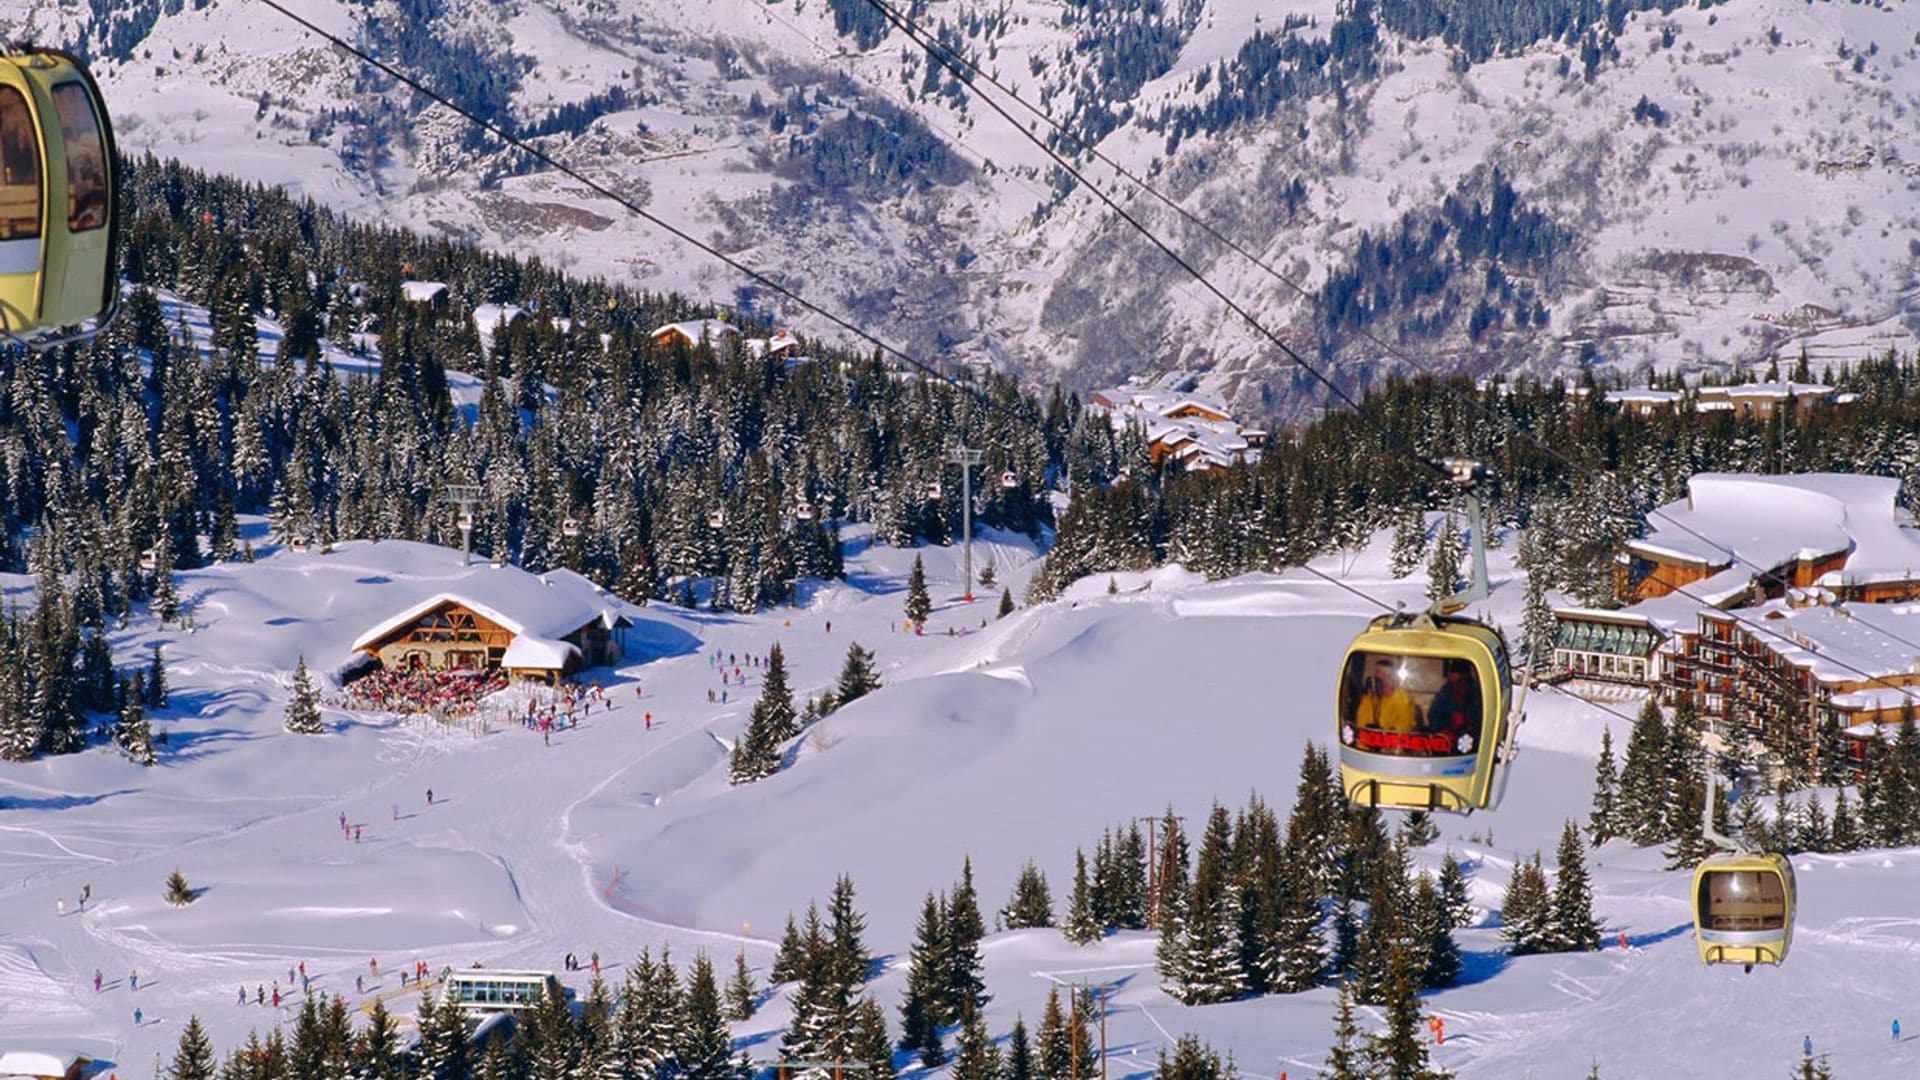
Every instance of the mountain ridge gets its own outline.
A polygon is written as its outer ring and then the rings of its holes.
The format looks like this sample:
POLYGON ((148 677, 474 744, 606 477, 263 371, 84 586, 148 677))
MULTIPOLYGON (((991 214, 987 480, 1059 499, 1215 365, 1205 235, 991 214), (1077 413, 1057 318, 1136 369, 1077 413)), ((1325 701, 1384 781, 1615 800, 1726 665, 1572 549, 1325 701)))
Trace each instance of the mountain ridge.
MULTIPOLYGON (((1321 309, 1082 154, 1085 172, 1290 343, 1352 388, 1412 364, 1475 374, 1601 370, 1635 381, 1656 370, 1729 376, 1807 346, 1816 365, 1913 347, 1920 136, 1902 121, 1920 102, 1920 35, 1890 6, 1772 3, 1463 6, 1441 0, 1129 3, 914 3, 917 22, 1266 263, 1327 303, 1321 309), (1474 215, 1540 222, 1560 237, 1544 259, 1467 242, 1458 224, 1474 215)), ((1325 406, 1324 392, 976 99, 861 0, 730 0, 701 6, 661 0, 382 0, 370 5, 318 2, 302 10, 332 31, 391 60, 704 239, 933 360, 973 360, 1082 388, 1171 365, 1207 371, 1204 384, 1253 416, 1285 420, 1325 406)), ((29 30, 93 52, 121 120, 123 146, 298 189, 331 206, 544 256, 566 269, 713 297, 816 333, 825 328, 571 181, 486 145, 462 119, 369 76, 244 0, 50 8, 29 30)), ((1078 142, 1033 121, 1037 136, 1070 153, 1078 142)))

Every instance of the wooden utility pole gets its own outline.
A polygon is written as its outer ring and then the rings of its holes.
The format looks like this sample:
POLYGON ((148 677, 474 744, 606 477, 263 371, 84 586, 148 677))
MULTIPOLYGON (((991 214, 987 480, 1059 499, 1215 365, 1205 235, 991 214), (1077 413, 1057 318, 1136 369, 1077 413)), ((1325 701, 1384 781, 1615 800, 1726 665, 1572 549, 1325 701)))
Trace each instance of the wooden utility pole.
POLYGON ((1070 1016, 1069 1020, 1070 1048, 1069 1062, 1070 1070, 1070 1080, 1080 1080, 1078 1072, 1078 1044, 1079 1030, 1078 1019, 1079 987, 1072 987, 1070 991, 1070 1016))
POLYGON ((1100 1011, 1100 1058, 1101 1080, 1107 1080, 1108 1072, 1108 1064, 1106 1030, 1106 1021, 1107 1013, 1105 1002, 1106 987, 1102 986, 1099 991, 1100 1011))
MULTIPOLYGON (((1149 875, 1148 888, 1148 928, 1157 930, 1159 926, 1159 913, 1161 886, 1159 861, 1157 855, 1158 830, 1164 816, 1142 816, 1133 820, 1147 823, 1149 875)), ((1173 821, 1184 822, 1184 815, 1174 815, 1173 821)))

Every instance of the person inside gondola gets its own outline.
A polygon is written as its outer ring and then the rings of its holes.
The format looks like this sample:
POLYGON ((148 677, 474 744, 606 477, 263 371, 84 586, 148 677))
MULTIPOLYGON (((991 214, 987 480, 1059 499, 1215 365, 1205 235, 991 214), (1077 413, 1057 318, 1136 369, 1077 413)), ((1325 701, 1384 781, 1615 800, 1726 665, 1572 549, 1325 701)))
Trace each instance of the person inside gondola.
POLYGON ((24 99, 18 91, 0 88, 0 240, 39 236, 39 175, 37 149, 32 118, 24 99))
POLYGON ((1481 700, 1477 681, 1469 663, 1458 659, 1445 661, 1445 682, 1435 695, 1427 713, 1428 728, 1433 732, 1456 737, 1460 734, 1477 730, 1481 715, 1481 700))
POLYGON ((1373 662, 1373 674, 1368 691, 1360 700, 1356 720, 1360 726, 1388 732, 1414 733, 1418 726, 1418 711, 1412 697, 1400 683, 1395 659, 1381 656, 1373 662))

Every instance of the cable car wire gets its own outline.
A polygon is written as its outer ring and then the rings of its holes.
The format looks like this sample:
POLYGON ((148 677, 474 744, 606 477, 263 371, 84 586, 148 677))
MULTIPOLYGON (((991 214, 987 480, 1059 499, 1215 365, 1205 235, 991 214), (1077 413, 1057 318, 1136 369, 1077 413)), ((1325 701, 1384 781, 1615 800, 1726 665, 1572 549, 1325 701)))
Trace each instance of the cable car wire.
POLYGON ((655 215, 605 185, 586 176, 515 135, 447 98, 412 76, 294 12, 276 0, 257 0, 341 51, 382 72, 426 98, 456 114, 534 160, 570 178, 649 223, 830 322, 881 351, 958 389, 980 394, 952 376, 886 342, 842 316, 810 300, 762 272, 704 242, 683 229, 655 215))
MULTIPOLYGON (((952 376, 885 342, 859 326, 643 208, 490 121, 461 106, 402 71, 285 7, 279 0, 257 0, 307 31, 463 118, 508 145, 628 210, 638 217, 787 298, 878 349, 958 389, 969 389, 952 376)), ((883 0, 867 0, 893 24, 972 89, 977 96, 1071 176, 1254 329, 1382 435, 1390 445, 1421 466, 1444 477, 1446 469, 1411 446, 1249 312, 1087 178, 1079 169, 1017 122, 1001 104, 972 86, 946 48, 930 38, 883 0)), ((1830 655, 1828 661, 1861 677, 1901 691, 1909 700, 1916 700, 1912 690, 1887 683, 1885 676, 1874 676, 1830 655)), ((1522 431, 1520 435, 1572 467, 1579 465, 1522 431)), ((1679 522, 1674 524, 1738 558, 1738 554, 1679 522)), ((1759 625, 1728 610, 1732 620, 1764 631, 1759 625)), ((1673 591, 1710 607, 1709 602, 1679 587, 1673 591)))
POLYGON ((1242 304, 1235 300, 1098 186, 1088 181, 1080 169, 1020 123, 996 99, 976 88, 947 50, 884 0, 868 0, 885 18, 971 88, 976 98, 992 109, 1078 183, 1092 193, 1117 216, 1125 221, 1238 317, 1382 435, 1427 470, 1442 477, 1449 475, 1445 467, 1408 445, 1402 437, 1363 408, 1359 402, 1295 350, 1242 304))
MULTIPOLYGON (((1017 121, 1000 102, 974 85, 963 68, 978 74, 980 69, 928 34, 909 17, 898 12, 887 0, 866 1, 970 89, 976 99, 987 105, 1070 176, 1222 302, 1384 436, 1389 445, 1430 470, 1445 472, 1437 463, 1409 445, 1284 342, 1242 306, 1230 298, 1191 263, 1176 252, 1106 192, 1091 182, 1075 165, 1017 121)), ((1528 432, 1516 428, 1516 434, 1572 470, 1601 478, 1625 491, 1625 484, 1603 468, 1577 461, 1528 432)), ((1649 514, 1726 553, 1732 559, 1763 575, 1770 572, 1726 545, 1655 507, 1649 514)), ((1822 654, 1830 663, 1864 679, 1901 692, 1910 701, 1920 700, 1911 688, 1896 685, 1829 654, 1822 654)), ((1181 214, 1305 296, 1305 290, 1255 258, 1183 209, 1181 214)), ((1087 143, 988 75, 987 81, 1084 147, 1087 143)), ((1789 640, 1734 611, 1723 611, 1730 619, 1780 640, 1789 640)), ((1370 334, 1369 338, 1429 375, 1438 375, 1370 334)), ((1710 609, 1718 606, 1678 586, 1673 591, 1710 609)), ((1866 622, 1869 630, 1916 648, 1920 646, 1866 622)), ((1168 205, 1175 205, 1141 181, 1114 167, 1168 205)), ((1489 421, 1497 418, 1482 403, 1466 398, 1489 421)))

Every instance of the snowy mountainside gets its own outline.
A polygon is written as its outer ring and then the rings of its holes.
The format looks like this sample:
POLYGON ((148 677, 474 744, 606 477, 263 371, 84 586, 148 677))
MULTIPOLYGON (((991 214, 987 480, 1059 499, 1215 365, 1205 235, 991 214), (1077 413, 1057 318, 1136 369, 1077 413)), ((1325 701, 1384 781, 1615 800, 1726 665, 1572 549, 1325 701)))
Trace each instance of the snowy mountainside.
MULTIPOLYGON (((1290 290, 1082 156, 1090 175, 1297 344, 1337 358, 1348 382, 1399 364, 1363 329, 1428 364, 1477 371, 1598 364, 1720 370, 1798 354, 1800 341, 1838 333, 1850 344, 1807 351, 1828 362, 1912 345, 1914 185, 1920 183, 1916 25, 1905 5, 1735 0, 1703 7, 1633 2, 1616 26, 1595 15, 1545 19, 1525 4, 1215 0, 1109 5, 939 0, 914 5, 930 30, 1297 283, 1315 290, 1336 278, 1336 315, 1323 319, 1290 290), (1495 168, 1541 225, 1519 253, 1459 236, 1422 251, 1417 242, 1451 201, 1490 213, 1495 241, 1512 231, 1497 206, 1495 168)), ((300 9, 336 34, 395 59, 489 118, 540 137, 543 146, 662 216, 931 356, 973 357, 1083 385, 1175 364, 1213 369, 1208 383, 1246 408, 1284 413, 1318 400, 1279 355, 1082 190, 1060 200, 1052 164, 861 0, 527 0, 385 0, 370 7, 314 0, 300 9)), ((564 177, 532 173, 443 110, 419 105, 248 0, 87 8, 68 0, 30 15, 33 35, 88 44, 119 114, 124 147, 295 188, 335 206, 539 255, 573 269, 755 306, 809 330, 825 329, 564 177)), ((1070 152, 1076 140, 1036 129, 1070 152)))
MULTIPOLYGON (((278 552, 249 521, 262 559, 179 575, 198 629, 189 635, 138 616, 112 640, 123 662, 166 642, 174 701, 155 721, 171 737, 160 767, 144 771, 108 748, 0 768, 0 1046, 72 1045, 128 1071, 169 1052, 188 1013, 200 1015, 221 1048, 298 1011, 235 1003, 236 988, 278 982, 303 961, 320 990, 350 995, 372 956, 387 974, 403 963, 555 969, 566 950, 622 963, 643 947, 726 957, 742 949, 762 981, 784 918, 851 873, 883 971, 873 986, 891 1016, 903 990, 910 919, 924 890, 946 887, 970 855, 984 907, 997 906, 1028 856, 1047 870, 1061 911, 1074 850, 1111 824, 1172 807, 1192 820, 1212 801, 1290 803, 1301 744, 1325 739, 1337 650, 1372 611, 1344 591, 1298 573, 1205 583, 1175 569, 1086 578, 1058 601, 998 620, 957 600, 957 550, 922 548, 937 608, 924 637, 899 632, 902 583, 914 552, 854 544, 848 583, 821 587, 806 606, 729 617, 656 606, 634 613, 651 631, 619 670, 595 672, 612 702, 552 742, 510 723, 482 735, 327 709, 332 735, 313 739, 280 731, 287 668, 304 653, 324 672, 395 594, 485 586, 491 567, 459 568, 458 554, 407 542, 348 543, 329 554, 278 552), (744 655, 780 641, 802 695, 829 684, 850 639, 876 650, 885 687, 807 731, 782 774, 746 788, 727 787, 721 745, 737 736, 757 681, 744 655), (176 866, 206 893, 185 909, 163 903, 160 880, 176 866), (750 674, 716 703, 716 655, 737 656, 750 674), (365 828, 360 842, 341 837, 339 814, 365 828), (72 913, 82 883, 94 902, 72 913)), ((1748 974, 1699 966, 1687 926, 1687 874, 1663 870, 1661 853, 1607 845, 1589 860, 1607 939, 1626 933, 1630 950, 1511 958, 1499 942, 1496 913, 1509 869, 1584 814, 1599 732, 1617 718, 1571 698, 1534 696, 1508 801, 1491 814, 1442 822, 1443 842, 1414 856, 1430 870, 1447 847, 1467 858, 1479 923, 1458 935, 1468 965, 1461 983, 1427 998, 1449 1033, 1435 1060, 1461 1077, 1581 1076, 1596 1058, 1605 1076, 1670 1076, 1674 1061, 1711 1061, 1728 1075, 1768 1074, 1796 1056, 1804 1032, 1843 1076, 1903 1076, 1914 1067, 1912 1045, 1886 1039, 1885 1019, 1919 971, 1910 901, 1920 865, 1911 849, 1797 858, 1802 915, 1789 967, 1748 974)), ((1180 1032, 1195 1032, 1251 1070, 1309 1076, 1325 1056, 1333 1007, 1331 989, 1186 1008, 1159 990, 1150 934, 1121 932, 1083 949, 1044 929, 990 934, 984 949, 993 1033, 1037 1017, 1049 985, 1094 980, 1110 987, 1109 1068, 1140 1077, 1180 1032)), ((1387 601, 1418 601, 1420 582, 1386 575, 1384 534, 1365 551, 1323 559, 1319 568, 1387 601)), ((768 1057, 791 1013, 784 992, 733 1034, 755 1057, 768 1057)), ((1016 591, 1033 568, 1031 548, 992 534, 983 546, 1016 591)), ((1487 615, 1517 622, 1521 589, 1501 551, 1487 615)), ((7 580, 11 599, 30 600, 28 580, 7 580)), ((373 976, 367 994, 398 990, 373 976)))

